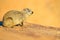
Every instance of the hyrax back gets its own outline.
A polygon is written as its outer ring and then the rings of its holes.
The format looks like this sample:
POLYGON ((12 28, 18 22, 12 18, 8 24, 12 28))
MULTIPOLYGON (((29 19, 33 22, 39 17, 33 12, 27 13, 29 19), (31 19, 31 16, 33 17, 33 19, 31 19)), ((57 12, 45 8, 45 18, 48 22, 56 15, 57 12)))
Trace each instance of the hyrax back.
POLYGON ((6 13, 3 17, 3 26, 6 27, 12 27, 16 25, 18 25, 23 26, 23 22, 26 18, 27 17, 33 13, 30 9, 26 8, 27 9, 23 9, 22 11, 11 10, 6 13))

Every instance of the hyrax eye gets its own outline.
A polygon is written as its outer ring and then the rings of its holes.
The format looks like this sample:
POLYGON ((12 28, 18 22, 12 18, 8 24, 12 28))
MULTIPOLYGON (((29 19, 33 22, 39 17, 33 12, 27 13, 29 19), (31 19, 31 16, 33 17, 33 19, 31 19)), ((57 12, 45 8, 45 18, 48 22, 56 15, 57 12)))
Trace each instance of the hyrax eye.
POLYGON ((28 12, 31 12, 29 11, 31 10, 27 9, 28 12))

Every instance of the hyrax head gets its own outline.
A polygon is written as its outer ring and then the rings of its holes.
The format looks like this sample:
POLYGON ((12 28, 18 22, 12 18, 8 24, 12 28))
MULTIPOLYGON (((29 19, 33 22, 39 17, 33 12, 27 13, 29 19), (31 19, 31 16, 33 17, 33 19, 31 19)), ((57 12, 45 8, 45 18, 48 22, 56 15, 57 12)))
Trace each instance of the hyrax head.
POLYGON ((26 8, 22 10, 25 14, 29 16, 33 14, 33 11, 28 8, 26 8))

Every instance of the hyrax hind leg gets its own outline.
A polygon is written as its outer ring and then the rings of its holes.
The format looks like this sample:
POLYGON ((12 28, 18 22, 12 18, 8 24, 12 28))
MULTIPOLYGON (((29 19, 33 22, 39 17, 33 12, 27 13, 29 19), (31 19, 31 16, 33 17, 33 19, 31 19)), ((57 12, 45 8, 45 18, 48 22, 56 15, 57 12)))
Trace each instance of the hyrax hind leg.
POLYGON ((3 26, 6 27, 12 27, 13 25, 13 21, 11 17, 9 17, 4 20, 3 21, 3 26))

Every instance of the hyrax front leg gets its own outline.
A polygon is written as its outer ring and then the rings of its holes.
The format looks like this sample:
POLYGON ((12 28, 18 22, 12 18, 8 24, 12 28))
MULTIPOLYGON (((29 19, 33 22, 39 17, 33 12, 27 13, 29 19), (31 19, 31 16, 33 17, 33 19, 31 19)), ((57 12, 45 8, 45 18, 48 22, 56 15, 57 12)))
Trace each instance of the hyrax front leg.
POLYGON ((5 19, 3 23, 3 26, 8 27, 12 27, 13 25, 13 21, 11 17, 9 17, 5 19))
POLYGON ((14 25, 17 26, 21 26, 22 27, 23 26, 23 22, 19 22, 21 23, 14 25))
POLYGON ((21 28, 23 25, 23 20, 20 24, 21 28))

